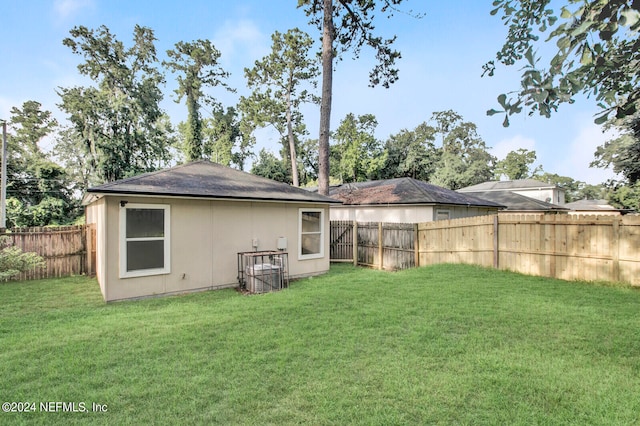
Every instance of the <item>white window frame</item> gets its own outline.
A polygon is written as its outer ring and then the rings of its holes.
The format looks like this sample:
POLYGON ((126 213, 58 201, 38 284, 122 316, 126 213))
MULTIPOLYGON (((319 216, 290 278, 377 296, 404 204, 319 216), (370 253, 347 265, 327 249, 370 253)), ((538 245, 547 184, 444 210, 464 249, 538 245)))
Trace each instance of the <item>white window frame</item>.
POLYGON ((304 260, 322 258, 324 257, 325 233, 325 228, 324 224, 325 220, 325 210, 320 208, 300 208, 298 218, 298 260, 304 260), (320 232, 307 232, 303 234, 320 234, 320 249, 319 253, 307 254, 302 254, 302 239, 303 235, 302 226, 302 218, 304 213, 313 213, 320 212, 320 232))
POLYGON ((149 276, 167 274, 171 272, 170 266, 171 262, 170 249, 170 205, 164 204, 143 204, 128 203, 120 205, 119 220, 119 236, 120 248, 119 252, 120 278, 127 278, 149 276), (142 238, 126 238, 126 217, 127 209, 143 209, 164 210, 164 237, 142 238), (151 241, 153 240, 164 240, 164 267, 161 268, 127 271, 127 241, 151 241))

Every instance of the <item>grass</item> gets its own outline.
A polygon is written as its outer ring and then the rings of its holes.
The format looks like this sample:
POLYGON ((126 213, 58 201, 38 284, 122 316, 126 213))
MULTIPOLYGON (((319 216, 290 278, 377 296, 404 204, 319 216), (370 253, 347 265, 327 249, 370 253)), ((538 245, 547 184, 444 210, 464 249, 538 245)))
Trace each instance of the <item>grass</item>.
POLYGON ((297 281, 287 291, 247 297, 230 290, 104 305, 94 280, 81 277, 0 285, 0 398, 4 401, 45 402, 77 402, 107 404, 107 413, 0 413, 0 423, 63 424, 347 424, 640 424, 640 293, 630 288, 567 282, 459 265, 444 265, 392 273, 335 265, 327 276, 297 281))

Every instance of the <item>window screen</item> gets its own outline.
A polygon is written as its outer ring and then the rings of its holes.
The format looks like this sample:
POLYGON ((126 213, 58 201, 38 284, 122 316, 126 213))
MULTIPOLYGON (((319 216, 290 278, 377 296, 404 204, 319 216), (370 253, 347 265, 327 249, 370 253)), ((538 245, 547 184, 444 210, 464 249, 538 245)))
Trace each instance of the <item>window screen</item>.
POLYGON ((121 229, 120 262, 120 277, 128 277, 169 273, 169 238, 168 231, 169 205, 133 205, 126 205, 122 207, 120 219, 121 229))

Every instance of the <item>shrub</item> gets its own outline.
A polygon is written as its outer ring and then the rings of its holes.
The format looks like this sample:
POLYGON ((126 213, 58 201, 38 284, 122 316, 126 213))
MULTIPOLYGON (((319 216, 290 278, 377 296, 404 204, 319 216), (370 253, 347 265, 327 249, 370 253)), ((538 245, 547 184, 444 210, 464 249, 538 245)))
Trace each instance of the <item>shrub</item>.
POLYGON ((32 252, 23 253, 21 249, 12 245, 10 238, 6 236, 0 236, 0 282, 9 280, 22 272, 37 268, 38 267, 45 267, 45 263, 43 258, 37 254, 32 252))

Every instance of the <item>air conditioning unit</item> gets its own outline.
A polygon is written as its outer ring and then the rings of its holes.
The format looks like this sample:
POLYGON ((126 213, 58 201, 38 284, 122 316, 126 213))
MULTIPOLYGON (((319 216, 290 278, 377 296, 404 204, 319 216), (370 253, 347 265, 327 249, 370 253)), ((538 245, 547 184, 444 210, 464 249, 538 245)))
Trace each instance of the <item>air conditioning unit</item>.
POLYGON ((238 280, 241 288, 252 293, 262 293, 276 291, 288 287, 288 254, 280 251, 263 251, 261 252, 248 252, 238 253, 238 280))

